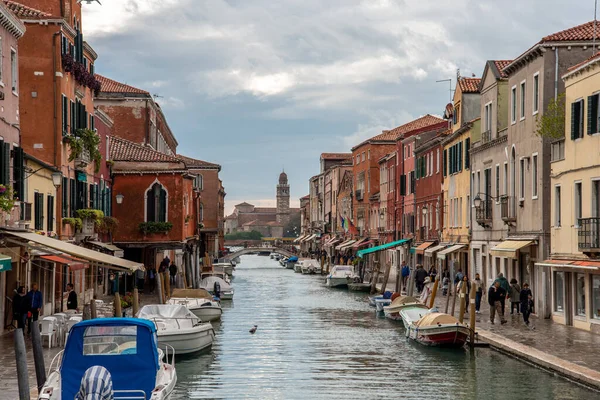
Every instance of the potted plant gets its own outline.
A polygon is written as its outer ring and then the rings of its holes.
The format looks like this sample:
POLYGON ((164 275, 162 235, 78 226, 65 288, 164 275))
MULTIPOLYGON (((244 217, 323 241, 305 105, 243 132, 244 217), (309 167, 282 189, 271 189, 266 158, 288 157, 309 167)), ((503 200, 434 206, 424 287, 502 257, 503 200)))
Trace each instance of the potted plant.
POLYGON ((5 211, 3 212, 9 213, 13 210, 15 203, 16 199, 14 190, 10 186, 0 185, 0 210, 5 211))
POLYGON ((157 233, 168 233, 172 229, 173 225, 171 222, 144 222, 139 224, 138 228, 144 235, 148 234, 157 233))

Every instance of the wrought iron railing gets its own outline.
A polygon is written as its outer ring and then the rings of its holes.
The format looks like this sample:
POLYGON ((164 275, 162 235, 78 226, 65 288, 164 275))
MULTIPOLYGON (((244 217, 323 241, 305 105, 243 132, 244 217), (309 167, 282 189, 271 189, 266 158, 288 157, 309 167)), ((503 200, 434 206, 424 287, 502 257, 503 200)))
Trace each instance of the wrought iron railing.
POLYGON ((516 221, 516 202, 514 196, 508 196, 504 195, 506 196, 501 196, 500 200, 501 206, 501 216, 504 222, 512 222, 516 221))
POLYGON ((479 224, 486 224, 492 221, 493 204, 493 200, 482 200, 480 206, 475 208, 476 214, 476 222, 479 224))
POLYGON ((600 251, 600 217, 594 217, 592 218, 585 218, 579 219, 578 242, 578 246, 580 251, 600 251))

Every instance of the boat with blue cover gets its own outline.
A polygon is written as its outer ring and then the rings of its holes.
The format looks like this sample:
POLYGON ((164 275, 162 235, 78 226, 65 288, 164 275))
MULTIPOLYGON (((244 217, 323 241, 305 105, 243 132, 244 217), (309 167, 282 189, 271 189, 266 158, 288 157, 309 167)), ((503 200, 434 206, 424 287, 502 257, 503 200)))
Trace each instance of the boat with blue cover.
POLYGON ((73 400, 80 389, 82 379, 89 368, 96 366, 102 366, 110 373, 115 400, 130 399, 167 400, 171 394, 177 381, 177 377, 174 362, 174 351, 168 345, 163 349, 158 347, 156 325, 151 321, 135 318, 100 318, 79 322, 71 328, 64 350, 57 354, 50 365, 48 379, 40 391, 38 400, 73 400))

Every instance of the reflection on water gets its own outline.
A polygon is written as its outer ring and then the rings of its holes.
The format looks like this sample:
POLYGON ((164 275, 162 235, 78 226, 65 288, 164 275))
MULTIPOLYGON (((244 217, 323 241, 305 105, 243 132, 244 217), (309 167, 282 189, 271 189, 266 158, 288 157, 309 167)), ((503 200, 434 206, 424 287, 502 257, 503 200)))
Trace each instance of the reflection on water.
POLYGON ((401 324, 377 317, 375 311, 366 303, 364 294, 326 288, 322 277, 301 275, 280 267, 276 261, 260 256, 244 256, 234 275, 235 299, 233 303, 222 303, 225 309, 221 323, 214 324, 217 338, 211 353, 177 358, 178 385, 172 399, 239 398, 266 399, 361 399, 384 398, 423 399, 578 399, 595 398, 598 394, 488 349, 477 349, 473 355, 469 350, 447 350, 424 347, 406 340, 401 324), (255 323, 259 327, 255 335, 248 332, 255 323))

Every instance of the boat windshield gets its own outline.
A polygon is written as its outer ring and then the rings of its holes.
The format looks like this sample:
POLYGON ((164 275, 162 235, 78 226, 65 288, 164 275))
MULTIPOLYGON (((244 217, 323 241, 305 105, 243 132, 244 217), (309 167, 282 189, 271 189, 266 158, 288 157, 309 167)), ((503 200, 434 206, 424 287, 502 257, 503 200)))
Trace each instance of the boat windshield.
POLYGON ((137 326, 90 326, 85 329, 83 337, 83 356, 100 355, 137 354, 137 326))
POLYGON ((352 269, 348 266, 338 266, 337 268, 336 266, 336 271, 349 271, 352 269))

